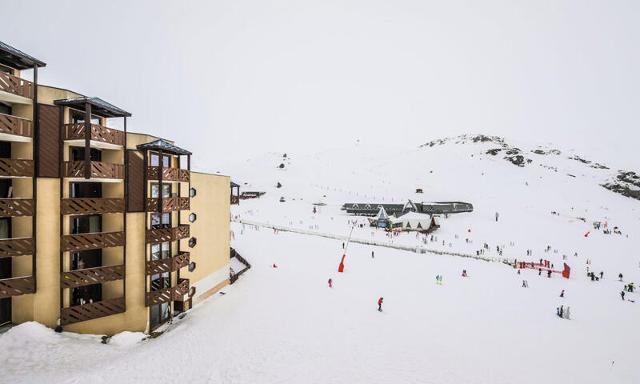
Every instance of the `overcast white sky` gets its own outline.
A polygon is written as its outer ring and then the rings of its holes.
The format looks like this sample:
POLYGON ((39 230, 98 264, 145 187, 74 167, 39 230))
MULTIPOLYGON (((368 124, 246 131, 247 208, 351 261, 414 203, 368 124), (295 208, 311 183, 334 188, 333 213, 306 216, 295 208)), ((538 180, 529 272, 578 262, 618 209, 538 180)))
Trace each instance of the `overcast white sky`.
POLYGON ((309 152, 354 142, 414 145, 436 138, 468 132, 496 134, 537 143, 553 142, 603 156, 595 160, 606 161, 612 157, 623 166, 640 166, 636 150, 640 137, 640 0, 568 1, 557 0, 505 1, 351 0, 285 1, 254 0, 182 1, 0 1, 4 14, 0 26, 0 39, 48 63, 40 74, 40 81, 102 98, 133 113, 129 130, 149 132, 172 139, 197 154, 198 168, 214 169, 229 156, 239 160, 266 151, 309 152))

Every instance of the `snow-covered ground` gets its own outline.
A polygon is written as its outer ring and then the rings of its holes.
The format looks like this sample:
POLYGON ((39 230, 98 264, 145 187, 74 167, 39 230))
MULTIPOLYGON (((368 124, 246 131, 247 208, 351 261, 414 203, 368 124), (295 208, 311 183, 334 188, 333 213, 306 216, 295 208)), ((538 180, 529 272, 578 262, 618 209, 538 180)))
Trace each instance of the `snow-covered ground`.
MULTIPOLYGON (((640 369, 635 351, 640 342, 640 294, 629 293, 625 302, 619 296, 623 284, 616 276, 623 272, 625 282, 640 281, 640 259, 638 255, 639 201, 619 195, 599 186, 616 175, 617 170, 598 168, 570 158, 570 153, 538 155, 519 147, 532 162, 520 168, 500 156, 485 153, 500 143, 456 139, 440 144, 382 156, 359 147, 304 157, 269 154, 229 169, 244 190, 263 190, 268 193, 259 199, 242 201, 232 213, 238 219, 343 236, 349 234, 354 219, 338 209, 346 201, 388 202, 458 200, 474 203, 475 212, 450 216, 425 246, 431 249, 473 254, 487 242, 490 256, 496 256, 495 246, 504 247, 503 257, 535 261, 543 257, 560 266, 564 260, 572 267, 572 279, 548 278, 530 270, 517 271, 503 264, 443 255, 423 254, 353 243, 348 244, 345 274, 336 273, 342 253, 342 241, 233 223, 233 247, 253 265, 237 282, 192 311, 183 319, 177 321, 160 337, 139 342, 140 334, 122 334, 104 346, 99 337, 59 334, 33 323, 20 325, 0 336, 0 382, 15 383, 147 382, 239 383, 640 383, 640 369), (620 227, 622 235, 606 234, 593 228, 593 220, 620 227), (559 305, 571 306, 571 320, 559 319, 554 313, 559 305), (586 278, 586 267, 604 272, 604 279, 595 283, 586 278), (383 313, 377 311, 376 300, 384 296, 383 313), (437 275, 444 275, 444 285, 434 284, 437 275), (314 215, 313 203, 325 203, 314 215), (333 278, 334 288, 327 287, 327 279, 333 278), (414 194, 415 188, 423 188, 424 194, 414 194), (460 277, 465 268, 470 277, 460 277), (521 288, 523 278, 530 288, 521 288)), ((422 244, 423 239, 411 233, 388 239, 382 231, 356 227, 353 237, 403 245, 422 244)))

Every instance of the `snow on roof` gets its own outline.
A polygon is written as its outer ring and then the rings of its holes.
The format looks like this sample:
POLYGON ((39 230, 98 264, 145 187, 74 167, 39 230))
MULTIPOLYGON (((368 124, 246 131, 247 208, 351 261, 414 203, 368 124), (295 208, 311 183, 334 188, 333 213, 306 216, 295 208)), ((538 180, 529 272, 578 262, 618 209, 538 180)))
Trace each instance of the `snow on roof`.
POLYGON ((380 220, 381 219, 389 219, 389 217, 385 210, 383 206, 380 206, 380 211, 379 209, 377 216, 376 214, 376 219, 380 220))

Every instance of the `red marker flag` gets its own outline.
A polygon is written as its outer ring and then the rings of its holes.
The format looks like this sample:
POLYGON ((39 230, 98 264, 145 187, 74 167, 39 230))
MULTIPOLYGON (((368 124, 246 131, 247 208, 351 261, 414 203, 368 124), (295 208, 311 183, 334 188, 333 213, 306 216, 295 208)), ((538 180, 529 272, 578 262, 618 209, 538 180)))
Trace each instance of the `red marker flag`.
POLYGON ((338 269, 338 272, 342 273, 344 270, 344 262, 346 255, 343 255, 338 269))

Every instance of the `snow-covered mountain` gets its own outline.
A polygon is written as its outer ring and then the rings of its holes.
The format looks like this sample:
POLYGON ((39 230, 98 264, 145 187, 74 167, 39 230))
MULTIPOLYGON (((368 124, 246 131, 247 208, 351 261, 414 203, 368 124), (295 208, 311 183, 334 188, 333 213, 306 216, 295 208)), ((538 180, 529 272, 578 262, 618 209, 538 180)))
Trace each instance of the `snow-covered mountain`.
MULTIPOLYGON (((350 202, 403 203, 410 199, 416 202, 443 201, 462 201, 474 204, 474 212, 452 216, 445 220, 437 235, 440 242, 431 246, 441 250, 474 253, 485 243, 506 248, 503 256, 513 259, 523 259, 527 249, 541 249, 550 246, 557 252, 548 257, 560 266, 564 255, 580 255, 572 264, 577 266, 593 260, 598 263, 602 254, 607 254, 606 266, 612 270, 627 270, 637 272, 640 260, 636 255, 640 224, 640 201, 636 199, 640 189, 636 174, 632 171, 619 169, 601 159, 587 160, 581 154, 547 145, 530 145, 508 141, 500 137, 481 135, 465 135, 431 141, 413 148, 395 151, 373 150, 357 145, 347 149, 327 151, 312 155, 299 156, 294 153, 268 153, 235 166, 232 173, 245 191, 256 190, 268 192, 261 199, 244 201, 233 212, 246 219, 305 229, 319 228, 344 235, 348 230, 342 204, 350 202), (324 203, 322 216, 311 216, 313 203, 324 203), (605 223, 609 230, 618 229, 622 234, 605 233, 605 223), (599 230, 594 229, 594 222, 603 223, 599 230), (500 222, 495 222, 495 213, 500 215, 500 222), (474 238, 474 242, 465 242, 465 238, 474 238), (341 227, 333 225, 340 219, 341 227)), ((354 236, 371 236, 366 229, 356 228, 354 236)))

